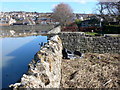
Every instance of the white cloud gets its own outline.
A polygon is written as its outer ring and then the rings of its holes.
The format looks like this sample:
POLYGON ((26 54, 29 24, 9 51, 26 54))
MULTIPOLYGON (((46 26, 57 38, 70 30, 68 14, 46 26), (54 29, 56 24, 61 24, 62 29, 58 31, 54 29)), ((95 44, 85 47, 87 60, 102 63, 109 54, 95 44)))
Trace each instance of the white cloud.
POLYGON ((84 4, 88 2, 85 0, 75 0, 75 2, 80 2, 78 3, 84 4))
POLYGON ((52 8, 54 8, 58 5, 56 4, 54 4, 53 3, 52 8))

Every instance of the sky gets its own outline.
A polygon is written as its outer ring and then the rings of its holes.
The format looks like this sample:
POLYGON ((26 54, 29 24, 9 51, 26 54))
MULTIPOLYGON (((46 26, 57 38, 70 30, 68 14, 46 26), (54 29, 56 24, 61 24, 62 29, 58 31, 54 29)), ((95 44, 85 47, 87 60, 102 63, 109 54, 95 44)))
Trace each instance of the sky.
POLYGON ((92 0, 94 1, 88 0, 90 1, 86 0, 80 0, 82 1, 78 0, 73 0, 75 1, 71 0, 73 1, 66 0, 68 1, 64 0, 50 0, 52 1, 45 0, 39 1, 39 2, 34 0, 30 1, 23 2, 26 0, 22 1, 23 0, 19 1, 16 0, 16 3, 14 0, 12 1, 6 0, 8 1, 4 1, 0 4, 2 4, 0 8, 2 9, 0 10, 5 12, 14 11, 21 11, 36 12, 34 11, 38 12, 43 13, 41 12, 45 13, 48 12, 52 12, 53 8, 55 8, 55 6, 61 2, 63 2, 70 5, 73 10, 74 13, 86 13, 88 14, 95 13, 96 8, 96 4, 99 2, 92 0))

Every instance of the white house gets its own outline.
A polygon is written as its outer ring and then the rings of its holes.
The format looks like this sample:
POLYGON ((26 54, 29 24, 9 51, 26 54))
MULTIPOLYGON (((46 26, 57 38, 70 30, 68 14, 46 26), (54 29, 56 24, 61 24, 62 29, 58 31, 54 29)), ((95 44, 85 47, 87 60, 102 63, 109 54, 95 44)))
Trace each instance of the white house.
POLYGON ((14 30, 10 30, 11 35, 14 35, 15 33, 15 31, 14 30))
POLYGON ((11 18, 9 22, 9 25, 13 25, 13 23, 16 23, 16 20, 11 18))

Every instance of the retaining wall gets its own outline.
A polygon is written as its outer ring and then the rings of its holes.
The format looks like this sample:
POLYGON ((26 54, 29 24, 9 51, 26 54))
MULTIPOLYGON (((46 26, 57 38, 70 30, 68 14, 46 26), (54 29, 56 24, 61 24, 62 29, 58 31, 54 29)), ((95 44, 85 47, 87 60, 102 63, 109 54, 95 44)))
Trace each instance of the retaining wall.
POLYGON ((59 33, 59 35, 62 40, 63 47, 69 49, 67 50, 75 51, 79 51, 83 53, 91 52, 92 53, 120 53, 120 37, 108 37, 92 36, 85 36, 84 33, 74 32, 69 33, 71 32, 67 33, 59 33))
POLYGON ((0 26, 0 30, 36 30, 47 31, 54 28, 54 26, 52 25, 14 25, 10 26, 0 26))

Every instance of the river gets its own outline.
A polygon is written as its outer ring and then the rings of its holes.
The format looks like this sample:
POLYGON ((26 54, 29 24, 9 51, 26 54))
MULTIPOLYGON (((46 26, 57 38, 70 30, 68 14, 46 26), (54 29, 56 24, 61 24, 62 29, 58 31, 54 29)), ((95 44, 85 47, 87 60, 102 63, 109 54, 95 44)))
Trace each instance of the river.
POLYGON ((36 52, 40 50, 40 46, 39 43, 43 42, 47 42, 47 36, 30 36, 26 37, 18 37, 12 38, 14 37, 6 38, 0 38, 0 60, 1 58, 0 63, 1 61, 0 66, 0 73, 3 73, 1 74, 0 75, 0 80, 2 84, 2 88, 6 88, 11 84, 17 82, 21 78, 24 73, 26 73, 27 69, 28 69, 28 65, 32 59, 33 59, 36 52))

